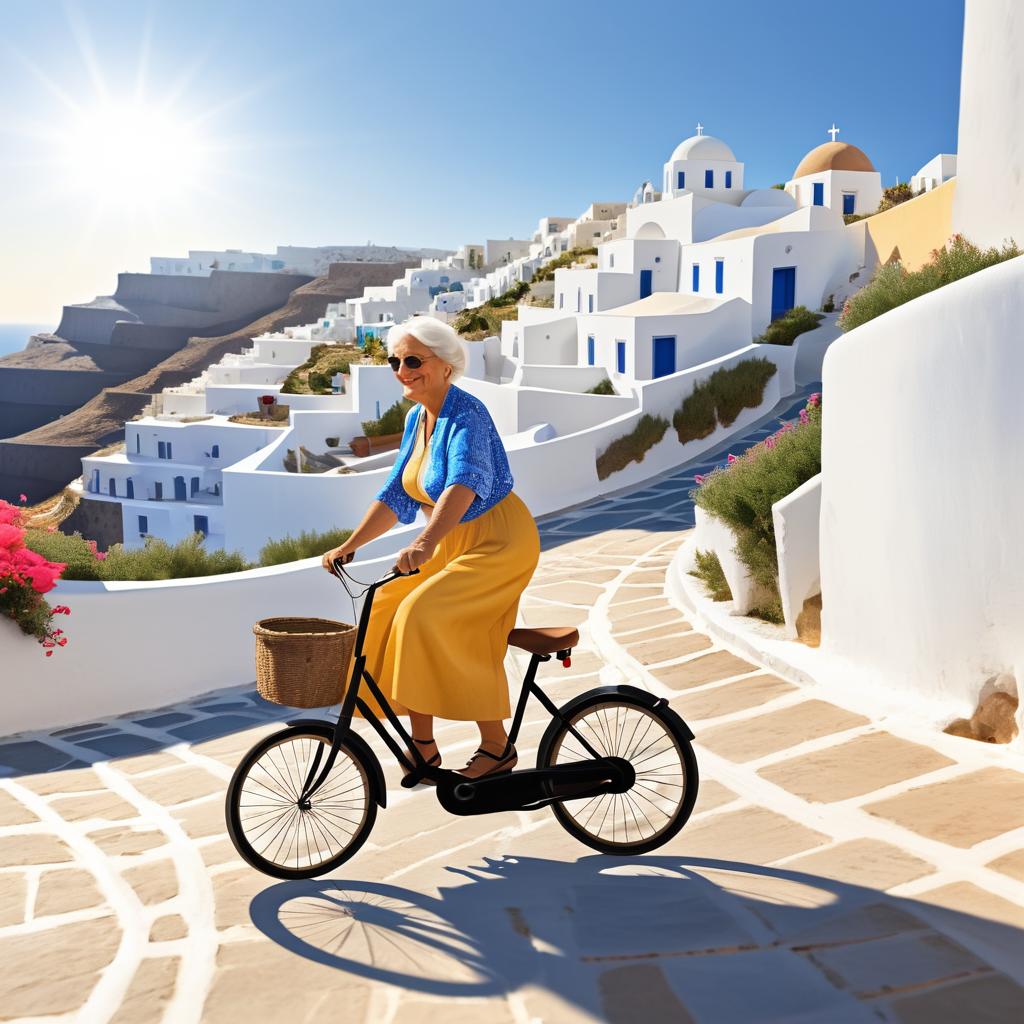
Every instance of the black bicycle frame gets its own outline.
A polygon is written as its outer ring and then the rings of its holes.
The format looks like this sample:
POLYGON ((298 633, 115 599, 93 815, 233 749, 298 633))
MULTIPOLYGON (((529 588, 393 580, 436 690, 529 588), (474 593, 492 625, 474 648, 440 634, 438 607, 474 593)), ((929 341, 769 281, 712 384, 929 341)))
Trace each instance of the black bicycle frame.
MULTIPOLYGON (((374 597, 379 588, 399 578, 420 572, 401 573, 396 568, 368 587, 360 615, 354 649, 352 670, 334 730, 333 742, 325 764, 317 776, 317 771, 322 755, 322 747, 318 748, 304 784, 299 803, 307 802, 321 786, 333 768, 340 747, 351 730, 353 714, 356 708, 369 723, 398 761, 412 776, 411 785, 423 778, 440 779, 444 770, 428 765, 376 682, 365 668, 366 659, 363 649, 374 597), (402 747, 359 695, 359 687, 364 680, 385 716, 413 756, 411 763, 402 747)), ((602 757, 564 716, 535 682, 538 665, 551 659, 551 654, 533 654, 523 682, 509 736, 509 744, 514 743, 519 733, 529 696, 533 695, 554 719, 558 719, 589 754, 597 760, 602 757)), ((341 563, 336 560, 334 574, 341 578, 341 563)), ((568 657, 568 651, 558 652, 558 658, 568 657)))

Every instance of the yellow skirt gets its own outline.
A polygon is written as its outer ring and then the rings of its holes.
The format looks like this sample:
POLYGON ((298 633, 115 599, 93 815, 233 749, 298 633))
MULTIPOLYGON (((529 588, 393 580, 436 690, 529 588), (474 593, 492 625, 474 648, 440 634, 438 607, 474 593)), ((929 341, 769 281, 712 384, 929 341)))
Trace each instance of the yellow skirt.
MULTIPOLYGON (((401 578, 380 588, 375 595, 364 648, 367 669, 398 714, 414 711, 452 720, 495 721, 510 717, 509 688, 503 665, 509 632, 514 628, 520 596, 529 583, 539 559, 539 536, 532 514, 513 491, 491 509, 471 521, 460 523, 443 539, 417 575, 401 578)), ((364 684, 359 693, 376 713, 380 712, 364 684)))

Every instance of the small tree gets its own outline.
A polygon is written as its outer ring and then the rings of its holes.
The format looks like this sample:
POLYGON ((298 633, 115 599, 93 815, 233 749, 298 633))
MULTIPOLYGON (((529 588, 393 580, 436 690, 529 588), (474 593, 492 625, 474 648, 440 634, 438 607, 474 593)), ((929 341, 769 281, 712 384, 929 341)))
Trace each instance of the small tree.
POLYGON ((877 212, 883 212, 914 197, 913 192, 909 183, 900 183, 883 190, 882 200, 879 205, 877 212))

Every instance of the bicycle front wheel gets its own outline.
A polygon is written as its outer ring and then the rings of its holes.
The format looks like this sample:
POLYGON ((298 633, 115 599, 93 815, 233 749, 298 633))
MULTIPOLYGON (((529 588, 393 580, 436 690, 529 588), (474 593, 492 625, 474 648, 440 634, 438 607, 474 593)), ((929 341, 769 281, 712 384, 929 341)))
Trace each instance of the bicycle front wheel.
POLYGON ((331 726, 296 725, 264 738, 245 755, 233 774, 226 796, 226 816, 229 835, 241 858, 263 873, 282 879, 307 879, 329 872, 353 856, 365 842, 375 822, 376 810, 370 770, 361 753, 343 743, 329 774, 307 805, 299 802, 302 789, 312 771, 314 779, 326 763, 334 734, 331 726))
MULTIPOLYGON (((658 848, 675 836, 687 822, 696 800, 699 781, 696 760, 684 722, 668 706, 650 707, 639 698, 612 690, 586 693, 560 709, 564 718, 600 756, 621 758, 630 762, 636 775, 634 785, 627 791, 558 802, 550 806, 561 825, 580 842, 607 854, 638 854, 658 848)), ((555 719, 543 736, 538 751, 538 769, 587 760, 592 756, 563 722, 555 719)))

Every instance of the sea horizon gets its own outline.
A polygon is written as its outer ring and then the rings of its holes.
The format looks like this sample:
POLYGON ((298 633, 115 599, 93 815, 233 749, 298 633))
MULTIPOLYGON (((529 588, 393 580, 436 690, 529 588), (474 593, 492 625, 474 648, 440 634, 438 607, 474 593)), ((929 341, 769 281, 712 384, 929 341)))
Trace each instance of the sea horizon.
POLYGON ((22 351, 26 346, 31 335, 42 332, 52 331, 55 327, 49 324, 31 323, 0 323, 0 356, 22 351))

